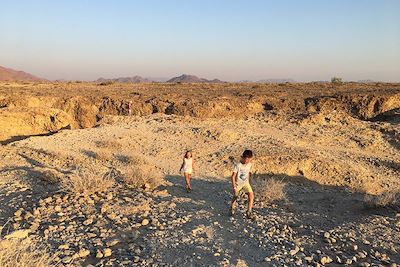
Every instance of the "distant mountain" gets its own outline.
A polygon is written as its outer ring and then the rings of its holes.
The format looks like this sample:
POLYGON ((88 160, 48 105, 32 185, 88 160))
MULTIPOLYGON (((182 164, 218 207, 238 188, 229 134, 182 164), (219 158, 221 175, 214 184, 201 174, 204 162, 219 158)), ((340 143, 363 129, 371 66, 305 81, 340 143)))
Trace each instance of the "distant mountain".
POLYGON ((198 76, 192 75, 183 74, 183 75, 171 78, 166 82, 171 83, 184 82, 187 83, 196 83, 207 82, 207 79, 196 77, 198 76))
POLYGON ((284 78, 282 79, 265 79, 257 81, 259 83, 284 83, 289 82, 287 83, 292 83, 296 82, 295 80, 288 78, 284 78))
POLYGON ((218 79, 208 80, 204 78, 200 78, 194 75, 183 74, 183 75, 175 77, 172 78, 167 81, 169 83, 207 83, 220 83, 224 81, 222 81, 218 79))
POLYGON ((165 81, 169 80, 169 78, 161 77, 145 77, 148 79, 154 82, 167 82, 165 81))
POLYGON ((214 79, 212 80, 208 80, 208 82, 213 83, 224 83, 224 81, 218 79, 214 79))
POLYGON ((45 79, 37 77, 33 75, 22 71, 18 71, 0 66, 0 81, 46 81, 45 79))
POLYGON ((95 82, 105 82, 110 81, 114 82, 127 83, 141 83, 152 82, 152 80, 145 78, 144 78, 140 76, 135 76, 131 77, 122 77, 110 79, 102 78, 97 79, 95 82))

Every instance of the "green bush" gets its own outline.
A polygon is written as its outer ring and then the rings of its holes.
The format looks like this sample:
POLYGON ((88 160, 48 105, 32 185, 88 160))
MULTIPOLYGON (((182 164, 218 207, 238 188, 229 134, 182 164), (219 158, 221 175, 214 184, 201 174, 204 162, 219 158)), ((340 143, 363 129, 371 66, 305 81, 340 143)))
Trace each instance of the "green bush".
POLYGON ((331 83, 336 85, 340 85, 343 84, 342 78, 337 77, 333 77, 332 79, 331 77, 331 83))

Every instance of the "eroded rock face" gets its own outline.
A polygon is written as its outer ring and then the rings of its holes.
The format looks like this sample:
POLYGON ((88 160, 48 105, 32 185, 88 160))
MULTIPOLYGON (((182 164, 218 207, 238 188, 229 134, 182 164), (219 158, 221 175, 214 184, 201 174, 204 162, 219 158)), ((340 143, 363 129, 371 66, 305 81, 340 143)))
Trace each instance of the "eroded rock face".
POLYGON ((99 110, 95 104, 89 99, 77 96, 77 97, 68 98, 68 99, 63 98, 58 100, 55 104, 56 107, 64 111, 72 118, 71 123, 71 128, 75 129, 78 128, 89 128, 94 126, 98 120, 97 117, 99 113, 99 110))
POLYGON ((136 86, 106 87, 99 88, 90 84, 79 84, 75 85, 63 84, 46 84, 37 89, 34 85, 15 87, 0 87, 0 119, 4 126, 0 135, 3 142, 7 139, 39 134, 47 134, 55 132, 62 128, 67 127, 73 129, 94 127, 105 115, 120 115, 145 116, 155 113, 202 118, 218 118, 231 117, 240 118, 249 117, 262 113, 278 113, 293 117, 296 119, 310 115, 340 112, 356 119, 367 120, 382 120, 389 121, 398 120, 398 111, 400 107, 400 90, 398 84, 388 84, 383 86, 367 87, 361 84, 347 85, 342 88, 332 88, 327 85, 319 85, 301 84, 294 86, 278 87, 270 85, 259 85, 248 88, 244 85, 237 84, 225 85, 219 85, 215 88, 203 85, 158 85, 136 86), (65 112, 54 116, 54 109, 65 112), (51 117, 57 118, 62 115, 62 119, 51 121, 51 117), (31 120, 35 121, 29 124, 25 122, 31 120), (38 113, 36 118, 31 116, 38 113))
POLYGON ((70 128, 73 121, 69 115, 63 111, 58 109, 44 107, 40 108, 36 107, 32 108, 23 108, 20 107, 16 108, 4 108, 0 109, 0 142, 4 144, 12 141, 21 139, 27 136, 38 135, 42 135, 56 132, 61 129, 70 128))
POLYGON ((357 95, 339 95, 320 97, 312 97, 304 99, 305 105, 305 109, 310 112, 322 112, 341 111, 357 118, 365 120, 369 120, 389 111, 399 109, 400 107, 400 93, 390 95, 377 95, 373 94, 357 95))

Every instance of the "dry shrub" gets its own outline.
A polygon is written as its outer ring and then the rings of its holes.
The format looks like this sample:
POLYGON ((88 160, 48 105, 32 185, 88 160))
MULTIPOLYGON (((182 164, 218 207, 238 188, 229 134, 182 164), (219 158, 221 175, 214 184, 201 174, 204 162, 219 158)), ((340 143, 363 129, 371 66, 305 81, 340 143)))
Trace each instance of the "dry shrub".
POLYGON ((125 171, 122 176, 124 182, 131 186, 135 188, 153 189, 161 184, 163 180, 162 175, 158 169, 153 164, 149 163, 145 158, 132 156, 130 159, 131 165, 127 167, 125 171))
POLYGON ((364 197, 364 202, 366 207, 369 208, 393 207, 399 204, 399 199, 398 201, 399 195, 399 191, 394 190, 392 191, 385 191, 382 193, 378 195, 372 195, 366 194, 364 197))
POLYGON ((143 156, 141 156, 133 154, 117 154, 113 157, 118 161, 126 165, 129 164, 135 165, 139 165, 148 164, 148 159, 143 156))
POLYGON ((46 250, 38 246, 30 240, 28 239, 21 240, 17 239, 11 239, 9 240, 0 240, 0 266, 5 267, 44 267, 51 266, 52 259, 46 250))
POLYGON ((274 201, 281 200, 286 200, 287 198, 286 194, 284 190, 286 183, 282 181, 284 180, 279 180, 271 178, 257 178, 253 180, 254 185, 255 195, 259 200, 266 203, 270 203, 274 201))
POLYGON ((365 179, 367 178, 361 179, 347 178, 346 180, 347 190, 352 193, 359 193, 372 194, 376 193, 378 186, 375 181, 373 181, 370 179, 365 179))
POLYGON ((96 141, 95 144, 98 148, 105 148, 118 150, 122 148, 122 144, 116 141, 112 140, 98 140, 100 141, 96 141))
POLYGON ((95 152, 96 154, 95 158, 101 161, 110 161, 113 157, 112 152, 110 150, 104 149, 100 149, 95 152))
POLYGON ((61 185, 63 189, 72 193, 77 194, 89 195, 98 192, 105 192, 115 185, 115 180, 111 172, 106 174, 99 174, 97 171, 89 169, 82 169, 77 172, 65 178, 61 181, 61 185))
POLYGON ((124 164, 129 164, 135 161, 135 159, 131 156, 130 155, 118 154, 119 155, 115 155, 115 159, 124 164))
POLYGON ((41 172, 42 173, 41 180, 47 183, 51 184, 55 184, 59 182, 60 181, 60 177, 58 172, 54 170, 49 169, 41 172))
POLYGON ((114 82, 110 80, 105 81, 101 82, 97 85, 104 86, 110 85, 114 84, 114 82))
POLYGON ((394 194, 400 193, 400 186, 392 183, 389 188, 385 185, 385 181, 379 179, 375 179, 372 177, 361 177, 358 179, 350 181, 349 187, 349 192, 359 193, 363 193, 367 195, 383 198, 389 199, 395 196, 391 196, 394 194))

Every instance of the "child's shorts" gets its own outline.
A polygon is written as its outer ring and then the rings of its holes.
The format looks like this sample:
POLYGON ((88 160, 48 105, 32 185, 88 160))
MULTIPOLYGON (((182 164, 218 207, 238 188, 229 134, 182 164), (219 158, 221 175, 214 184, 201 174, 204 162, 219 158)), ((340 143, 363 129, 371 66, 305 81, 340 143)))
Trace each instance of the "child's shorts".
POLYGON ((241 185, 236 188, 235 195, 238 196, 242 193, 252 193, 253 191, 251 186, 249 182, 247 182, 242 185, 241 185))
POLYGON ((192 173, 192 169, 191 168, 189 169, 185 169, 184 168, 183 173, 191 174, 192 173))

